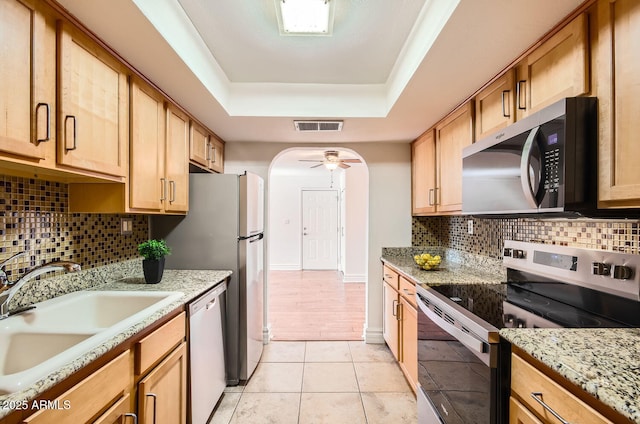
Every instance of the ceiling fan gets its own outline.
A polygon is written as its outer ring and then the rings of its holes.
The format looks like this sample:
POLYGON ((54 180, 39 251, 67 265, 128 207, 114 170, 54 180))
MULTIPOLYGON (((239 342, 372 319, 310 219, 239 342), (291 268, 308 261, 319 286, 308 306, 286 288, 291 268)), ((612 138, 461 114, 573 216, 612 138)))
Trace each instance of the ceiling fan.
POLYGON ((329 150, 324 152, 324 160, 319 160, 301 159, 298 161, 307 162, 319 162, 318 164, 310 167, 310 168, 314 168, 319 167, 324 165, 328 170, 333 170, 339 167, 344 169, 351 168, 347 163, 361 163, 361 159, 339 159, 339 152, 334 150, 329 150))

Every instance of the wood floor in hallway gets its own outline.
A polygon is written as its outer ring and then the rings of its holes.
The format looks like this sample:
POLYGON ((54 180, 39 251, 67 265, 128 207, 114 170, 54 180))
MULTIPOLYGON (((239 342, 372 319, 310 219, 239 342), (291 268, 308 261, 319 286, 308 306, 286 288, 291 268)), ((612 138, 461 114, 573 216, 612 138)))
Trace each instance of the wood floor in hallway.
POLYGON ((343 283, 339 271, 310 271, 273 271, 269 272, 268 291, 268 320, 271 325, 272 339, 278 341, 363 340, 363 328, 365 317, 365 283, 343 283))

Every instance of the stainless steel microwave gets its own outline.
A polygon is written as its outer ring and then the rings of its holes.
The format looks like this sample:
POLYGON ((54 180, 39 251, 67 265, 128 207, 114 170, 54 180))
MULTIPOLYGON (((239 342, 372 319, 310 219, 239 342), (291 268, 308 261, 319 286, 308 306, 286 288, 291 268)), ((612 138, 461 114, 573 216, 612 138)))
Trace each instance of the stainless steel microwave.
POLYGON ((542 213, 587 216, 597 214, 597 99, 592 97, 576 97, 563 99, 509 126, 493 135, 478 141, 463 150, 462 208, 463 214, 482 215, 494 215, 537 214, 542 213))

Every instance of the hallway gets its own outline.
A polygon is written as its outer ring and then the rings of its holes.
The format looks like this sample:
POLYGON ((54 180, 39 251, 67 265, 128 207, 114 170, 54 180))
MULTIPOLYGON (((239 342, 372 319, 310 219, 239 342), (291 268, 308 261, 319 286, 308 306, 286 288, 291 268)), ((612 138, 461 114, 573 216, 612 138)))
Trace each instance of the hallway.
POLYGON ((268 320, 271 326, 272 340, 277 341, 352 340, 362 340, 365 317, 365 283, 343 283, 339 271, 270 271, 268 285, 268 320))

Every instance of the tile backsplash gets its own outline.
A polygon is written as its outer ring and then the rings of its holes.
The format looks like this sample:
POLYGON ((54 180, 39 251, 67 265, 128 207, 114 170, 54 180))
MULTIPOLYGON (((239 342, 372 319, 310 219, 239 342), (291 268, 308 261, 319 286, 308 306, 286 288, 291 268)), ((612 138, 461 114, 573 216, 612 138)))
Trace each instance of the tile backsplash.
POLYGON ((605 250, 620 251, 640 255, 640 222, 636 220, 552 219, 515 218, 503 219, 490 219, 465 216, 412 217, 412 246, 437 245, 496 258, 502 258, 502 249, 505 240, 531 241, 605 250), (473 234, 468 234, 468 220, 473 220, 473 234))
POLYGON ((136 246, 147 238, 148 230, 148 218, 143 215, 121 215, 69 213, 68 208, 68 185, 63 183, 0 175, 0 261, 18 252, 26 251, 27 255, 20 258, 6 267, 7 274, 12 278, 35 266, 51 261, 66 260, 77 262, 84 268, 92 268, 139 257, 136 246), (133 233, 125 236, 120 233, 120 222, 122 217, 130 217, 133 222, 133 233))

